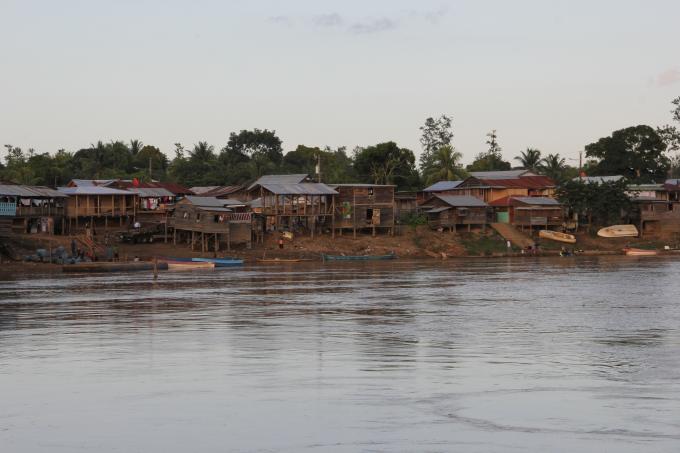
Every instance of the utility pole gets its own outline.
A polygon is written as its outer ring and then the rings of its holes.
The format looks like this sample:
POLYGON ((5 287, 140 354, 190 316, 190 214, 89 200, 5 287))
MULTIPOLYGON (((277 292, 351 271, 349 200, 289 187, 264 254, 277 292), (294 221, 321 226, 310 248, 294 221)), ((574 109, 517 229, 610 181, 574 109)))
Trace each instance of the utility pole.
POLYGON ((583 168, 582 165, 582 156, 583 150, 579 151, 579 181, 582 181, 583 168))
POLYGON ((319 183, 323 182, 321 180, 321 161, 320 157, 321 157, 320 153, 318 154, 317 155, 316 171, 317 175, 317 182, 319 183))
POLYGON ((149 160, 149 175, 150 183, 153 180, 152 175, 152 158, 150 155, 149 160))

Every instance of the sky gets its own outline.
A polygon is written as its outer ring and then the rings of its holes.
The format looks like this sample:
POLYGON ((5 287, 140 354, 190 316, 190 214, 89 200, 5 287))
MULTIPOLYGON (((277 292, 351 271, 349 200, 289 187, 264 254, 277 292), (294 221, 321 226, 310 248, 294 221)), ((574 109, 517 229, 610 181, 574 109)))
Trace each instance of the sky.
POLYGON ((0 0, 0 140, 4 143, 51 153, 61 148, 74 151, 99 141, 139 139, 172 155, 176 141, 188 147, 205 140, 219 150, 226 144, 230 132, 255 128, 276 130, 287 152, 299 145, 355 148, 391 140, 419 154, 420 127, 427 117, 445 114, 453 118, 454 144, 467 164, 485 148, 486 133, 495 128, 505 157, 510 160, 529 146, 575 160, 584 146, 620 128, 641 124, 656 126, 671 122, 671 100, 680 95, 680 2, 676 0, 561 1, 527 0, 502 1, 310 0, 188 1, 0 0))

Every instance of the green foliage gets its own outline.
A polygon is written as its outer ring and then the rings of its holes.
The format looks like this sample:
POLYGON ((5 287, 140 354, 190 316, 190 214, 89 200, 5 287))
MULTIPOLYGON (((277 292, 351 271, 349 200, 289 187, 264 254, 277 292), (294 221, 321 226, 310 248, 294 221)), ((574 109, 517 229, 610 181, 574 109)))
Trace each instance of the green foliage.
POLYGON ((486 143, 489 147, 487 151, 478 154, 472 164, 468 165, 466 169, 470 172, 487 171, 495 171, 510 170, 512 165, 508 162, 503 160, 501 153, 502 149, 498 143, 497 138, 496 130, 493 130, 487 134, 488 139, 487 139, 486 143))
POLYGON ((410 227, 414 230, 419 226, 427 224, 427 216, 423 213, 421 213, 414 211, 405 214, 401 216, 400 221, 401 223, 410 227))
POLYGON ((395 184, 401 189, 417 188, 420 184, 419 176, 415 166, 415 157, 412 151, 399 147, 395 142, 389 141, 365 148, 358 148, 354 150, 354 166, 359 181, 367 183, 382 184, 395 184))
POLYGON ((558 200, 573 213, 577 214, 582 218, 587 218, 590 225, 605 226, 620 223, 622 216, 631 211, 632 203, 626 192, 627 180, 599 183, 585 183, 581 181, 568 180, 558 187, 556 194, 558 200))
POLYGON ((443 114, 436 120, 431 117, 427 118, 424 125, 420 127, 422 134, 420 140, 423 150, 420 157, 420 164, 421 170, 432 166, 435 153, 441 148, 445 146, 450 146, 454 135, 452 129, 452 119, 443 114))
POLYGON ((537 171, 542 161, 541 156, 541 151, 537 149, 533 148, 527 148, 526 151, 521 151, 519 156, 513 158, 520 163, 524 169, 533 171, 537 171))
POLYGON ((445 145, 438 149, 433 155, 427 167, 423 167, 423 174, 426 184, 430 185, 439 181, 446 180, 453 180, 464 179, 467 175, 460 162, 462 158, 462 154, 449 145, 445 145))
POLYGON ((556 182, 560 183, 569 179, 573 176, 578 176, 573 174, 573 171, 569 171, 570 167, 566 165, 566 159, 562 158, 558 153, 554 154, 549 154, 541 160, 537 168, 540 173, 551 178, 556 182))
POLYGON ((345 148, 341 147, 336 150, 327 147, 323 150, 317 147, 308 147, 300 144, 295 150, 284 155, 282 168, 284 173, 305 173, 313 176, 316 175, 316 165, 318 160, 321 165, 321 180, 325 183, 347 183, 356 182, 356 176, 354 172, 353 163, 351 159, 347 156, 345 148))
POLYGON ((596 174, 603 175, 615 175, 620 174, 632 180, 639 182, 646 182, 661 181, 666 177, 670 163, 668 159, 664 154, 667 146, 662 137, 650 126, 640 125, 615 131, 608 137, 601 138, 597 142, 589 144, 585 148, 587 157, 598 159, 596 174))

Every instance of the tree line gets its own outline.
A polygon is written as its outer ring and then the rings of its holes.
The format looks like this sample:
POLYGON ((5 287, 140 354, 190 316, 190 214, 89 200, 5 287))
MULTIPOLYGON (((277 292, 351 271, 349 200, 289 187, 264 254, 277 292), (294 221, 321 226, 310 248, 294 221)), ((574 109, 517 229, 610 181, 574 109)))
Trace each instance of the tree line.
POLYGON ((60 186, 75 178, 90 179, 136 178, 143 180, 173 181, 189 187, 243 184, 265 174, 280 173, 303 173, 314 175, 319 164, 323 181, 329 183, 358 183, 395 184, 401 190, 418 189, 438 181, 464 179, 470 172, 506 170, 513 168, 522 168, 548 176, 561 183, 571 180, 581 171, 588 175, 624 175, 628 180, 640 182, 660 181, 669 176, 680 177, 680 96, 672 101, 671 123, 656 128, 646 125, 627 127, 584 147, 586 160, 580 169, 558 153, 545 153, 531 146, 521 151, 513 160, 516 166, 504 159, 497 130, 492 130, 486 136, 486 150, 477 154, 468 166, 462 164, 463 155, 454 146, 453 120, 445 114, 437 118, 427 118, 420 128, 422 152, 417 163, 414 152, 391 141, 364 147, 356 147, 350 152, 344 147, 334 149, 298 145, 294 150, 284 153, 281 140, 274 130, 263 129, 245 130, 231 133, 225 145, 220 150, 203 140, 188 148, 179 143, 175 144, 174 155, 171 159, 156 146, 145 144, 140 140, 101 142, 72 152, 61 149, 53 154, 7 145, 4 162, 0 162, 0 180, 26 184, 60 186))

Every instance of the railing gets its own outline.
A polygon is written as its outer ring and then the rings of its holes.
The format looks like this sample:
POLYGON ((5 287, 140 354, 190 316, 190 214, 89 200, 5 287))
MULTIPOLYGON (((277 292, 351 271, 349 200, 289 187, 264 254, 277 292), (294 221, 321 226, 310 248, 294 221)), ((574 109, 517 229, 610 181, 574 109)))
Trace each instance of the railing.
POLYGON ((115 209, 110 207, 103 208, 101 207, 84 207, 80 206, 82 207, 68 209, 68 217, 72 217, 103 216, 110 216, 131 215, 134 213, 134 209, 132 207, 122 208, 116 207, 115 209))
POLYGON ((42 216, 63 215, 65 211, 63 207, 46 205, 47 206, 26 206, 18 205, 16 211, 16 216, 20 217, 23 216, 42 216))
POLYGON ((12 217, 16 216, 16 204, 12 202, 13 203, 4 202, 0 202, 0 216, 12 216, 12 217))

